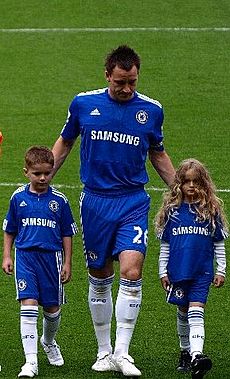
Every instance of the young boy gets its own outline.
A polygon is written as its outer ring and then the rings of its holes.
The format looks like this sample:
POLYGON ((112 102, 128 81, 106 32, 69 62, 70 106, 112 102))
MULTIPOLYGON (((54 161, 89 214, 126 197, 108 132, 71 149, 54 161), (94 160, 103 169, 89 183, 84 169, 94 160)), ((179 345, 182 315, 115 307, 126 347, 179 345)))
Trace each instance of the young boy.
POLYGON ((22 367, 18 377, 33 377, 38 374, 37 349, 38 336, 37 331, 38 305, 43 306, 43 334, 40 341, 51 365, 60 366, 65 364, 59 347, 54 339, 59 327, 61 316, 60 306, 64 301, 64 291, 63 284, 68 282, 71 278, 72 236, 77 233, 77 227, 74 221, 68 201, 66 196, 49 185, 52 175, 54 160, 51 150, 42 146, 33 146, 27 150, 25 157, 25 165, 24 172, 30 183, 19 188, 12 195, 8 212, 3 224, 4 238, 4 247, 2 267, 5 273, 11 275, 13 271, 13 261, 11 257, 11 250, 14 242, 15 246, 15 277, 17 298, 20 302, 20 326, 21 336, 26 362, 22 367))

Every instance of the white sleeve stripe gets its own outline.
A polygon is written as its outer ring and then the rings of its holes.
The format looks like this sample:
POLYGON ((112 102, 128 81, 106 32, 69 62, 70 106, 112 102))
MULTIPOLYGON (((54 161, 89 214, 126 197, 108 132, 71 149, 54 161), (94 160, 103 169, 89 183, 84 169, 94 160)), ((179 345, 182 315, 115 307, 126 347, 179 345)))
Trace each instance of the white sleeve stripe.
POLYGON ((216 274, 225 276, 226 270, 226 260, 225 247, 224 240, 213 243, 215 244, 214 245, 214 253, 217 266, 216 269, 216 274))
POLYGON ((53 187, 52 188, 52 193, 55 195, 60 197, 64 199, 65 203, 69 202, 68 201, 67 197, 61 192, 57 190, 53 187))
POLYGON ((162 106, 160 102, 154 99, 150 98, 149 97, 138 92, 137 91, 137 96, 141 99, 154 104, 161 108, 162 108, 162 106))
POLYGON ((78 233, 78 229, 76 223, 72 223, 71 226, 73 233, 73 234, 77 234, 78 233))
POLYGON ((169 258, 169 245, 167 242, 163 241, 161 241, 160 253, 159 260, 159 276, 160 278, 166 275, 167 275, 167 266, 169 258))
POLYGON ((24 185, 15 190, 11 196, 10 201, 14 196, 16 194, 24 191, 26 187, 26 185, 24 185))

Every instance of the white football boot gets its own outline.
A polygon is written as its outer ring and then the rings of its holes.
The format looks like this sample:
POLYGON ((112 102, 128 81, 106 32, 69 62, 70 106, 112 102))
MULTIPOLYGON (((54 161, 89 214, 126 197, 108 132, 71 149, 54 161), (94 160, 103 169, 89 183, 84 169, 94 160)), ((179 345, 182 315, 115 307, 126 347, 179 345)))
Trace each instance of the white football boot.
POLYGON ((19 374, 18 373, 18 377, 27 377, 32 378, 36 375, 38 375, 38 367, 36 363, 25 363, 21 368, 21 370, 19 374))
POLYGON ((121 371, 124 376, 141 376, 141 372, 134 364, 134 360, 130 355, 126 354, 123 355, 116 358, 114 356, 112 359, 115 365, 116 365, 117 371, 121 371))
POLYGON ((112 354, 108 352, 101 352, 97 355, 97 359, 96 361, 91 368, 92 368, 92 370, 101 372, 108 371, 117 371, 116 367, 112 360, 112 354))
POLYGON ((50 364, 56 366, 61 366, 64 364, 64 360, 61 353, 60 348, 54 339, 53 343, 48 345, 44 343, 43 335, 40 340, 40 342, 46 354, 50 364))

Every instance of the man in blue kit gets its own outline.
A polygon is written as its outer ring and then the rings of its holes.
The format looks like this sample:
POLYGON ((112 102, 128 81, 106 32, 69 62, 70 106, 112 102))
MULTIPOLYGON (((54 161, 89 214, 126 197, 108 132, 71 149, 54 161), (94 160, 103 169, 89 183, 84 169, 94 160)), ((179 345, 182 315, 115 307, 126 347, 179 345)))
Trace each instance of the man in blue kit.
POLYGON ((68 282, 71 278, 72 236, 78 231, 66 196, 49 185, 54 162, 54 158, 51 150, 42 146, 33 146, 26 152, 24 172, 30 183, 19 188, 11 196, 9 210, 3 223, 4 237, 4 249, 2 267, 6 274, 13 274, 13 261, 11 257, 11 248, 15 242, 15 274, 17 297, 21 304, 20 313, 20 323, 21 337, 26 360, 18 376, 23 377, 33 377, 38 374, 37 349, 38 336, 37 331, 38 305, 43 306, 43 334, 40 341, 43 348, 51 365, 62 366, 64 362, 60 349, 54 338, 58 330, 61 318, 60 306, 64 301, 64 293, 63 284, 68 282))
POLYGON ((140 66, 140 58, 134 50, 125 45, 113 50, 105 59, 105 75, 108 82, 108 88, 81 93, 74 98, 70 106, 67 119, 60 136, 55 143, 53 149, 55 160, 54 175, 60 167, 69 153, 77 137, 81 134, 81 146, 80 150, 81 162, 80 174, 84 189, 81 195, 80 204, 84 251, 89 272, 89 293, 88 300, 98 345, 97 359, 91 368, 96 371, 120 371, 125 376, 140 376, 141 372, 134 364, 133 358, 128 354, 130 343, 140 308, 142 295, 142 270, 147 246, 148 218, 150 199, 143 187, 149 181, 145 166, 147 153, 153 166, 165 183, 170 184, 173 180, 175 172, 170 159, 164 149, 162 128, 163 120, 163 111, 160 102, 136 92, 136 88, 140 66), (111 289, 114 277, 113 259, 118 259, 120 264, 120 284, 115 309, 117 326, 115 348, 112 352, 110 330, 113 307, 111 289))

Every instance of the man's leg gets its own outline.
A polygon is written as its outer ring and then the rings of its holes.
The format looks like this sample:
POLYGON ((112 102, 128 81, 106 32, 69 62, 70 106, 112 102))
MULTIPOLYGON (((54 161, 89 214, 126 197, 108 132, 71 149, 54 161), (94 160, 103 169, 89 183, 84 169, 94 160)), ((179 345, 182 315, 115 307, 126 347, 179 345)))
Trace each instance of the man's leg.
POLYGON ((111 362, 112 351, 110 330, 111 328, 111 322, 113 310, 112 295, 112 285, 114 277, 112 262, 110 260, 104 269, 100 270, 89 269, 89 286, 88 301, 98 346, 97 360, 92 367, 93 370, 98 371, 106 371, 115 370, 114 364, 111 362))
POLYGON ((134 360, 130 357, 128 353, 131 340, 138 316, 142 298, 142 270, 144 259, 144 255, 136 251, 124 251, 119 255, 120 265, 120 283, 116 305, 116 318, 117 324, 115 348, 113 358, 118 369, 126 376, 140 376, 141 372, 134 366, 134 360))

